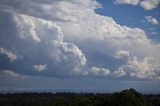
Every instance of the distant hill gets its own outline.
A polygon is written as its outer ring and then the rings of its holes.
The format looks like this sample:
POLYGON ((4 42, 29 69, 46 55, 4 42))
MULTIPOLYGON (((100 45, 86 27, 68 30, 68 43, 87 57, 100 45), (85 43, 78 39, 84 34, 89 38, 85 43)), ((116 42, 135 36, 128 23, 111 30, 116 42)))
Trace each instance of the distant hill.
POLYGON ((135 90, 133 89, 127 89, 129 90, 124 90, 120 92, 112 93, 96 93, 98 94, 90 93, 64 93, 66 92, 60 93, 54 93, 56 94, 50 93, 16 93, 0 94, 0 106, 160 106, 160 95, 143 95, 135 90))

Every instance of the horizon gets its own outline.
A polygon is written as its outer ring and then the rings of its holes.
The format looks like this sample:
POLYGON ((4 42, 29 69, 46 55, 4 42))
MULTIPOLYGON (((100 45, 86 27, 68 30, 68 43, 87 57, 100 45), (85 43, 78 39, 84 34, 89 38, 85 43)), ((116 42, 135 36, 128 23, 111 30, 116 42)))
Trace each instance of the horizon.
MULTIPOLYGON (((19 93, 50 93, 54 94, 59 93, 76 93, 81 94, 79 93, 90 94, 88 93, 97 94, 111 94, 115 93, 120 92, 123 90, 128 90, 126 89, 118 90, 112 91, 114 90, 109 91, 101 90, 103 91, 97 90, 83 90, 79 89, 79 90, 76 89, 72 90, 74 89, 70 90, 62 89, 54 90, 50 89, 46 90, 48 89, 43 90, 41 89, 42 90, 38 89, 35 89, 31 90, 2 90, 1 89, 0 94, 6 94, 10 93, 8 94, 12 93, 10 94, 19 93)), ((139 91, 135 89, 136 91, 144 95, 159 95, 160 93, 160 91, 139 91)))
POLYGON ((147 95, 154 94, 152 95, 160 94, 160 90, 158 91, 151 90, 149 91, 141 91, 133 88, 129 88, 116 90, 99 90, 93 89, 95 90, 83 89, 84 90, 80 89, 66 89, 62 88, 64 89, 16 89, 8 90, 10 89, 6 90, 0 90, 0 94, 3 94, 12 93, 10 94, 14 93, 12 94, 17 93, 54 93, 52 94, 61 93, 79 93, 77 94, 82 93, 91 93, 95 94, 99 93, 101 94, 110 93, 108 94, 112 93, 111 94, 113 93, 120 92, 124 90, 134 89, 135 90, 140 93, 145 94, 143 95, 147 95))

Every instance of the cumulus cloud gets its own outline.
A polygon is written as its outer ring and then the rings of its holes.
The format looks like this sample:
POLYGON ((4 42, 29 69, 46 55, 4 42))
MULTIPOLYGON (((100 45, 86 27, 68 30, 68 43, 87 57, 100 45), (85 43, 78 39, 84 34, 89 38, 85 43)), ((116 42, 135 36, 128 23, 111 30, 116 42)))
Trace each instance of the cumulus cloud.
POLYGON ((47 65, 45 64, 41 64, 39 65, 34 65, 33 67, 36 71, 40 72, 46 70, 47 70, 47 65))
POLYGON ((144 8, 146 10, 151 10, 159 6, 160 2, 160 0, 143 0, 142 2, 141 0, 140 6, 144 8))
MULTIPOLYGON (((6 2, 9 0, 2 0, 0 4, 3 12, 11 15, 6 15, 2 14, 2 18, 7 17, 14 24, 10 24, 16 29, 11 32, 14 35, 10 37, 8 33, 0 40, 17 38, 13 43, 16 49, 25 57, 22 61, 22 66, 18 64, 12 67, 22 69, 23 66, 23 74, 36 75, 48 76, 57 77, 61 77, 90 76, 113 77, 120 77, 127 76, 130 78, 134 77, 139 78, 154 79, 159 79, 159 73, 160 71, 159 66, 160 62, 159 58, 160 48, 160 44, 153 44, 147 37, 146 33, 142 29, 138 28, 131 28, 127 26, 122 26, 115 22, 115 21, 112 17, 104 16, 95 13, 94 9, 98 8, 100 5, 94 0, 77 0, 63 1, 65 0, 43 1, 23 0, 23 2, 20 0, 15 0, 16 3, 10 2, 6 2), (41 73, 34 71, 27 71, 33 69, 33 65, 44 65, 40 63, 47 63, 47 69, 41 73), (22 4, 20 5, 15 5, 16 4, 22 4)), ((12 46, 4 43, 2 44, 6 46, 12 46)))
POLYGON ((159 6, 160 1, 158 0, 115 0, 114 3, 119 4, 127 4, 134 5, 138 5, 145 9, 146 10, 151 10, 159 6))
POLYGON ((159 23, 156 18, 155 18, 152 16, 145 16, 145 18, 147 21, 148 22, 154 25, 159 24, 159 23))
POLYGON ((159 71, 160 73, 159 69, 160 71, 160 64, 158 63, 153 63, 156 61, 152 58, 146 57, 145 58, 141 60, 136 57, 130 57, 128 60, 127 64, 121 66, 115 71, 114 71, 112 75, 114 75, 118 77, 121 77, 127 74, 132 77, 135 77, 149 79, 158 79, 159 81, 160 77, 159 75, 160 75, 159 71))
POLYGON ((8 58, 9 58, 11 62, 12 62, 18 59, 18 55, 7 49, 0 47, 0 55, 4 55, 8 58))
POLYGON ((160 79, 159 74, 159 72, 156 72, 159 70, 160 66, 160 64, 154 64, 151 62, 155 62, 151 59, 153 58, 149 58, 147 57, 140 61, 135 57, 136 58, 133 58, 125 68, 129 69, 131 71, 130 75, 133 76, 135 76, 141 78, 147 78, 156 79, 160 79))
MULTIPOLYGON (((26 41, 28 42, 32 41, 34 43, 38 43, 36 44, 32 44, 37 48, 41 49, 42 50, 46 52, 44 53, 49 56, 49 58, 53 63, 54 65, 57 61, 59 63, 56 63, 64 66, 64 69, 60 70, 63 72, 66 71, 65 68, 69 71, 69 70, 72 72, 68 72, 68 75, 72 75, 70 74, 74 73, 75 69, 82 67, 86 65, 86 60, 85 56, 79 48, 73 43, 69 43, 64 41, 63 37, 63 33, 61 30, 61 28, 54 23, 50 21, 46 21, 42 19, 37 19, 33 17, 24 15, 14 15, 14 20, 17 25, 21 27, 18 27, 19 36, 21 39, 26 41), (38 37, 36 38, 39 38, 41 42, 36 42, 38 41, 31 36, 29 36, 28 35, 29 32, 32 36, 32 29, 35 33, 33 34, 38 37), (29 27, 31 27, 35 26, 34 30, 29 27), (21 37, 21 33, 23 33, 22 35, 26 37, 21 37), (25 22, 29 23, 26 26, 25 22), (45 49, 44 46, 48 47, 45 49), (65 63, 64 65, 60 63, 65 63), (25 29, 25 30, 23 29, 24 27, 25 29)), ((42 71, 45 69, 46 71, 46 65, 35 65, 34 68, 35 69, 38 71, 42 71)), ((62 66, 58 66, 59 68, 62 66)), ((57 72, 59 71, 57 68, 57 72)), ((81 72, 78 73, 81 74, 81 72)), ((77 73, 76 71, 75 73, 77 73)))

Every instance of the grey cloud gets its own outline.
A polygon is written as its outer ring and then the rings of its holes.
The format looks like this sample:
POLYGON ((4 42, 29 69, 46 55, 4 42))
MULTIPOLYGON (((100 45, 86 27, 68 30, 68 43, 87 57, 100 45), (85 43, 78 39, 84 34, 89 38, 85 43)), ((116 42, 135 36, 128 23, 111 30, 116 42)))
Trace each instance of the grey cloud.
POLYGON ((5 70, 0 70, 0 78, 16 78, 21 79, 25 77, 25 76, 19 74, 11 70, 9 70, 3 69, 5 70))
POLYGON ((122 77, 126 75, 126 71, 123 71, 125 70, 121 67, 120 66, 117 70, 112 73, 112 75, 118 77, 122 77))
POLYGON ((18 59, 18 55, 7 49, 0 47, 0 55, 4 55, 8 58, 9 58, 11 62, 12 62, 18 59))

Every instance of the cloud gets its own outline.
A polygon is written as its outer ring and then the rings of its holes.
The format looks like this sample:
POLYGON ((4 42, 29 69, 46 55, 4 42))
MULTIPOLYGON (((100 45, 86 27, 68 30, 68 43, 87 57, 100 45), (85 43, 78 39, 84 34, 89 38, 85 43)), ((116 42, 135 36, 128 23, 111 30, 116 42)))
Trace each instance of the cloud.
POLYGON ((19 79, 24 78, 24 76, 17 73, 11 70, 0 70, 0 78, 21 78, 19 79))
MULTIPOLYGON (((39 35, 37 35, 37 34, 34 29, 35 29, 35 25, 33 21, 35 20, 27 19, 25 20, 23 19, 27 17, 27 16, 23 15, 19 16, 18 15, 14 17, 16 19, 14 19, 17 25, 17 28, 22 30, 20 31, 19 32, 19 36, 23 39, 27 39, 27 38, 36 42, 41 42, 41 38, 40 40, 39 35), (26 33, 27 32, 29 33, 26 33)), ((28 17, 28 18, 32 18, 30 17, 28 17)))
MULTIPOLYGON (((63 33, 61 30, 61 28, 54 23, 50 21, 46 21, 42 19, 37 19, 33 17, 24 15, 14 15, 14 22, 19 25, 17 26, 21 26, 17 28, 19 33, 18 35, 21 39, 26 41, 28 44, 28 42, 33 43, 34 46, 35 44, 35 48, 38 49, 38 48, 43 51, 45 51, 44 54, 49 56, 49 60, 53 62, 53 64, 59 64, 57 67, 57 69, 58 69, 63 66, 58 66, 62 64, 65 67, 63 68, 65 69, 61 69, 60 73, 64 76, 68 74, 69 75, 74 74, 72 73, 77 73, 81 74, 81 72, 74 72, 78 70, 74 70, 81 67, 82 67, 86 65, 86 60, 85 56, 79 48, 73 43, 69 43, 64 41, 63 37, 63 33), (31 39, 34 37, 30 36, 28 36, 28 32, 31 35, 32 30, 34 31, 34 35, 41 40, 38 41, 38 43, 36 39, 31 39), (62 70, 62 72, 66 71, 67 73, 66 68, 69 72, 69 70, 71 71, 66 74, 61 73, 62 70), (30 28, 34 26, 35 28, 33 29, 30 28), (25 37, 21 37, 21 33, 23 36, 25 37), (27 22, 28 24, 26 25, 25 23, 27 22), (46 49, 42 47, 47 47, 46 49), (25 30, 23 29, 24 27, 25 29, 25 30)), ((39 71, 42 71, 42 68, 46 68, 41 65, 39 66, 35 66, 33 67, 39 71)), ((54 70, 52 69, 47 69, 52 71, 54 70)), ((57 70, 57 74, 58 72, 59 70, 57 70)))
POLYGON ((156 18, 155 18, 151 16, 145 16, 145 18, 147 21, 147 22, 152 24, 155 25, 159 24, 159 23, 156 18))
POLYGON ((5 55, 9 60, 10 58, 11 63, 12 62, 18 59, 18 55, 7 49, 0 47, 0 53, 1 55, 5 55))
POLYGON ((151 63, 153 62, 152 58, 148 58, 148 57, 145 58, 141 61, 139 61, 135 56, 135 59, 134 57, 132 61, 130 61, 130 62, 125 68, 129 69, 130 70, 131 70, 130 76, 135 76, 141 78, 145 78, 156 79, 160 79, 158 70, 160 70, 160 64, 155 64, 151 63), (132 71, 133 69, 133 73, 132 71))
POLYGON ((139 0, 116 0, 115 3, 120 4, 127 4, 136 5, 141 1, 139 0))
POLYGON ((112 73, 112 75, 118 77, 122 77, 126 75, 126 71, 123 71, 125 70, 121 67, 120 66, 117 70, 112 73))
POLYGON ((106 77, 111 73, 109 69, 104 68, 92 67, 91 66, 90 73, 91 75, 98 76, 106 76, 106 77))
POLYGON ((137 5, 141 6, 143 9, 147 10, 151 10, 158 7, 160 3, 160 1, 158 0, 115 0, 114 3, 117 4, 128 4, 136 6, 137 5))
MULTIPOLYGON (((14 45, 17 51, 23 55, 24 57, 19 64, 10 64, 16 71, 18 73, 20 72, 26 75, 35 75, 55 77, 71 77, 84 76, 93 77, 93 76, 114 78, 118 76, 118 77, 143 79, 159 79, 159 75, 160 69, 158 68, 160 63, 159 57, 160 49, 160 43, 155 44, 151 42, 151 40, 147 38, 146 32, 139 28, 131 28, 127 26, 122 26, 115 22, 115 21, 112 17, 104 16, 95 13, 94 9, 99 8, 100 5, 94 0, 77 0, 63 1, 65 0, 43 1, 23 0, 23 3, 21 0, 17 0, 13 2, 7 2, 7 0, 2 0, 0 4, 1 10, 0 12, 3 11, 1 15, 2 19, 7 19, 10 23, 4 31, 2 35, 3 36, 0 41, 5 41, 11 38, 11 44, 5 43, 0 42, 0 45, 3 45, 5 47, 14 45), (33 71, 33 65, 43 65, 44 62, 47 66, 47 70, 41 72, 33 71), (9 29, 15 29, 13 30, 6 30, 9 29)), ((4 63, 0 66, 4 67, 9 63, 4 63)))
POLYGON ((40 72, 46 70, 47 70, 47 65, 45 64, 41 64, 39 65, 34 65, 33 67, 36 71, 40 72))
POLYGON ((160 2, 159 0, 143 0, 142 2, 141 0, 140 6, 144 8, 146 10, 151 10, 159 6, 160 2))
POLYGON ((127 51, 123 50, 119 50, 118 52, 117 50, 117 58, 125 58, 126 56, 126 58, 131 54, 127 51))
POLYGON ((152 35, 157 35, 157 32, 151 32, 152 35))
POLYGON ((160 71, 160 64, 158 63, 154 63, 155 60, 151 59, 153 58, 146 57, 142 60, 140 60, 136 57, 132 57, 134 58, 130 58, 128 59, 128 63, 119 67, 112 75, 114 75, 118 77, 121 77, 127 74, 129 74, 129 76, 133 77, 137 77, 141 79, 155 79, 159 80, 160 78, 159 74, 160 75, 159 71, 160 73, 159 69, 160 71))

